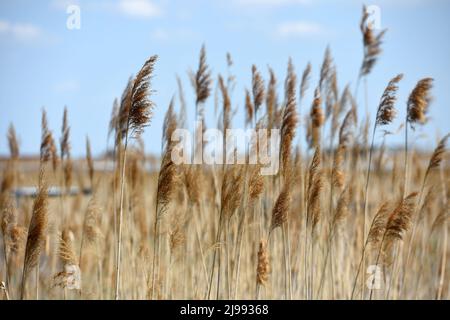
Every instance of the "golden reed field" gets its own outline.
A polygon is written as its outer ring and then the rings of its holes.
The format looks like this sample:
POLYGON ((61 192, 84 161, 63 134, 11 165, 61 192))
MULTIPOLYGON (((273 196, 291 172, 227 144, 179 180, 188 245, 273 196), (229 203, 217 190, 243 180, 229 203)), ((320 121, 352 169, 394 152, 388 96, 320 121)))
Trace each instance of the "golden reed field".
MULTIPOLYGON (((45 109, 42 113, 40 156, 32 158, 21 157, 17 134, 12 124, 7 134, 11 154, 0 161, 0 211, 1 225, 0 248, 0 299, 306 299, 448 299, 450 295, 448 238, 450 179, 446 150, 447 134, 426 152, 413 147, 415 128, 427 125, 427 111, 432 108, 433 78, 423 78, 411 89, 408 101, 396 101, 397 88, 402 85, 402 75, 394 75, 378 99, 378 109, 362 115, 355 95, 363 97, 368 88, 363 86, 381 53, 384 31, 373 31, 367 23, 367 14, 364 9, 361 24, 363 55, 357 85, 339 90, 331 49, 327 49, 320 67, 320 83, 310 83, 311 64, 297 76, 293 61, 289 61, 286 75, 281 79, 270 69, 267 77, 256 66, 252 66, 252 81, 246 94, 245 109, 247 129, 273 130, 251 141, 248 155, 266 150, 272 135, 279 135, 278 147, 270 152, 280 165, 274 174, 263 174, 263 164, 178 164, 174 159, 181 146, 172 138, 178 129, 186 127, 186 109, 195 106, 197 122, 196 134, 206 131, 204 114, 212 111, 215 90, 220 114, 218 126, 222 131, 233 128, 234 102, 230 95, 235 79, 231 74, 226 77, 212 75, 205 47, 201 49, 198 67, 190 75, 191 83, 178 83, 178 98, 163 106, 155 106, 151 99, 159 79, 153 73, 158 64, 158 56, 151 56, 136 75, 130 79, 120 98, 115 101, 109 125, 109 153, 95 158, 104 150, 92 150, 86 138, 86 157, 78 160, 71 157, 71 141, 84 138, 70 135, 70 115, 65 110, 61 131, 48 128, 45 109), (153 113, 165 113, 160 158, 145 155, 140 135, 151 122, 153 113), (389 133, 385 126, 392 122, 399 108, 405 108, 407 116, 398 132, 404 135, 404 148, 388 149, 389 133), (186 101, 183 93, 192 84, 196 101, 186 101), (314 90, 313 101, 304 99, 308 90, 314 90), (307 148, 300 148, 298 141, 306 140, 307 148), (300 126, 305 129, 306 137, 298 134, 300 126)), ((230 156, 243 154, 243 150, 224 150, 230 156)), ((209 145, 196 141, 196 150, 205 150, 209 145)), ((233 64, 232 57, 227 55, 228 66, 233 64)))

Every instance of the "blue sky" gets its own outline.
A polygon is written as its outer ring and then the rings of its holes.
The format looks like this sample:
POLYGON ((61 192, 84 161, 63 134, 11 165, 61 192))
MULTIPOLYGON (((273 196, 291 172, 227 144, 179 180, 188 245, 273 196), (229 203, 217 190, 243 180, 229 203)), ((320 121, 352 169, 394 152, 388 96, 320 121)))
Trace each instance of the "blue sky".
MULTIPOLYGON (((251 65, 255 63, 267 78, 267 65, 272 66, 278 75, 281 93, 288 58, 292 57, 296 70, 300 75, 309 60, 313 66, 312 88, 317 82, 317 76, 325 48, 329 43, 337 66, 340 89, 349 83, 354 85, 362 57, 361 36, 358 26, 363 2, 355 0, 135 0, 50 0, 46 1, 17 0, 0 2, 0 155, 8 152, 6 134, 9 124, 13 122, 19 134, 22 154, 38 153, 40 141, 40 116, 43 105, 48 113, 50 127, 59 140, 63 108, 67 104, 71 128, 71 141, 74 155, 83 155, 86 134, 90 137, 93 149, 98 153, 105 150, 107 130, 113 99, 120 96, 129 76, 138 71, 148 56, 159 54, 153 83, 156 107, 152 125, 143 133, 147 152, 159 153, 162 121, 170 99, 176 92, 176 74, 182 78, 192 120, 194 98, 187 74, 187 70, 196 68, 201 44, 206 44, 208 61, 216 78, 218 73, 227 74, 225 54, 230 51, 234 61, 232 72, 237 78, 237 86, 233 94, 233 105, 239 110, 234 119, 234 127, 243 127, 243 89, 250 86, 251 65), (66 26, 67 14, 66 9, 69 4, 78 4, 81 10, 81 30, 69 30, 66 26)), ((381 94, 389 79, 401 72, 406 75, 400 85, 398 105, 399 117, 390 129, 396 129, 404 118, 405 100, 418 79, 430 76, 435 78, 434 101, 430 109, 430 122, 416 133, 422 145, 435 146, 436 136, 449 132, 450 100, 450 0, 379 0, 365 3, 378 5, 381 10, 381 28, 389 28, 383 46, 384 52, 369 78, 369 106, 373 116, 381 94)), ((210 126, 214 124, 214 100, 212 96, 205 107, 210 126)), ((402 135, 388 137, 391 144, 402 142, 402 135)), ((301 111, 304 115, 311 105, 308 98, 301 111)))

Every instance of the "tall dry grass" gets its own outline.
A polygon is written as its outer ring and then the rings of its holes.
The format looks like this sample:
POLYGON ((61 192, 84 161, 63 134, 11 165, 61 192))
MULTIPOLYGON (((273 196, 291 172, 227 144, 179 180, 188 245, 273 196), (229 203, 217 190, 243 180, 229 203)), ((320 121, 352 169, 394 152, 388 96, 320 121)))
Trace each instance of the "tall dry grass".
MULTIPOLYGON (((388 149, 384 142, 389 140, 388 130, 379 140, 380 129, 392 125, 397 113, 397 93, 402 74, 391 79, 372 111, 368 100, 361 103, 357 96, 360 81, 364 80, 367 97, 367 80, 381 54, 384 31, 376 35, 366 24, 368 16, 364 8, 361 24, 363 59, 355 86, 339 87, 337 69, 330 48, 326 49, 311 102, 307 98, 311 85, 312 65, 307 62, 298 84, 296 67, 290 58, 282 90, 273 69, 269 67, 267 74, 255 65, 250 68, 251 78, 242 103, 233 100, 237 79, 232 75, 233 59, 227 54, 227 76, 217 75, 217 83, 207 61, 206 48, 202 45, 197 70, 189 73, 195 99, 187 101, 181 77, 177 77, 177 96, 172 98, 165 113, 160 157, 155 159, 144 153, 144 142, 139 136, 150 122, 153 112, 164 112, 163 106, 155 106, 152 100, 153 86, 157 87, 158 80, 152 81, 157 57, 150 57, 136 76, 129 79, 121 98, 114 101, 106 144, 112 151, 101 157, 101 150, 91 150, 90 140, 86 137, 86 158, 71 158, 70 140, 82 138, 70 136, 69 113, 64 111, 59 150, 43 109, 40 156, 30 162, 20 156, 20 140, 12 124, 7 134, 11 157, 1 161, 0 206, 1 219, 0 292, 3 299, 377 299, 448 299, 450 295, 448 264, 449 167, 446 150, 447 134, 438 142, 434 152, 409 148, 408 131, 419 125, 425 125, 431 101, 432 78, 423 78, 411 92, 406 107, 404 150, 388 149), (171 138, 175 129, 186 127, 188 107, 192 106, 204 132, 206 125, 205 113, 213 112, 211 94, 216 89, 217 126, 224 130, 238 126, 233 117, 237 111, 245 114, 245 127, 280 130, 279 173, 263 177, 260 164, 175 165, 171 154, 179 151, 171 138), (37 185, 34 197, 15 197, 22 186, 37 185), (370 136, 370 116, 358 114, 363 107, 376 115, 370 136), (72 192, 74 187, 91 190, 90 194, 72 192), (56 197, 50 192, 60 190, 56 197)), ((258 153, 269 141, 253 140, 248 150, 258 153)), ((197 138, 193 144, 201 154, 205 147, 197 138)), ((196 138, 202 132, 196 126, 196 138)), ((233 150, 232 155, 243 150, 233 150)))

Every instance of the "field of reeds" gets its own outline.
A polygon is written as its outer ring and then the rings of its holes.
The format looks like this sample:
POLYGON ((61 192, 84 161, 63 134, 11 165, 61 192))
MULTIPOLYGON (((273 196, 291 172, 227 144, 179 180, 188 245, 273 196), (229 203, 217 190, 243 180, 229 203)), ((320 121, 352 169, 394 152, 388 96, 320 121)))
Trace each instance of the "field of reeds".
MULTIPOLYGON (((245 109, 247 128, 278 129, 280 133, 279 169, 276 175, 261 175, 261 164, 176 165, 171 157, 177 146, 171 138, 176 128, 185 128, 187 106, 195 106, 196 117, 202 124, 213 103, 212 91, 217 87, 220 112, 218 127, 223 130, 233 127, 234 103, 230 93, 236 78, 211 74, 205 47, 201 49, 198 68, 189 75, 196 99, 188 102, 182 93, 189 88, 178 82, 178 98, 163 106, 155 106, 151 100, 159 80, 153 73, 158 63, 157 56, 151 56, 136 75, 129 80, 120 99, 115 101, 109 125, 109 151, 100 156, 102 150, 92 150, 87 138, 85 159, 71 158, 71 140, 86 138, 70 136, 70 113, 64 112, 60 135, 48 127, 45 109, 42 113, 40 155, 32 159, 21 157, 17 134, 12 124, 7 134, 11 154, 0 161, 0 216, 1 220, 0 255, 0 299, 356 299, 446 299, 450 298, 448 231, 450 180, 445 136, 426 152, 412 147, 416 127, 427 125, 427 111, 432 105, 433 78, 423 78, 411 89, 408 101, 396 101, 397 88, 402 85, 402 75, 394 75, 378 100, 378 109, 369 111, 373 117, 361 113, 366 88, 362 86, 380 57, 384 32, 375 32, 366 24, 367 14, 364 10, 361 25, 363 41, 362 65, 354 87, 339 88, 331 49, 325 51, 318 84, 309 83, 312 67, 308 64, 300 76, 295 73, 294 61, 289 61, 286 74, 281 81, 269 67, 268 79, 256 66, 252 66, 252 81, 246 94, 245 109), (156 112, 166 112, 160 156, 151 158, 143 152, 144 141, 139 137, 156 112), (385 126, 393 122, 398 108, 405 108, 407 116, 399 130, 405 135, 404 148, 391 149, 385 126), (314 100, 307 101, 304 94, 314 89, 314 100), (302 127, 307 136, 298 136, 302 127)), ((268 141, 253 141, 247 153, 256 152, 268 141)), ((227 64, 232 65, 232 57, 227 55, 227 64)))

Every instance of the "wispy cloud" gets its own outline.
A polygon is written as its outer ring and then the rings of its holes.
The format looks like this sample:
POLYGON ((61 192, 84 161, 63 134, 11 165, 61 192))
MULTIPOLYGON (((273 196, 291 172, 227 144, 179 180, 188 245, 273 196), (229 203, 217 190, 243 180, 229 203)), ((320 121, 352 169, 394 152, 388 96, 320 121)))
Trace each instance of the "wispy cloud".
POLYGON ((42 35, 42 30, 38 26, 28 23, 14 23, 4 20, 0 20, 0 36, 4 36, 13 38, 14 40, 25 41, 25 42, 38 40, 42 35))
POLYGON ((66 10, 71 5, 79 5, 82 11, 84 10, 94 12, 104 11, 117 13, 134 18, 152 18, 161 16, 163 12, 162 7, 156 0, 52 0, 51 7, 58 10, 66 10))
POLYGON ((118 7, 119 11, 129 16, 143 18, 151 18, 159 16, 163 13, 161 7, 152 1, 148 0, 119 0, 118 7))
POLYGON ((287 21, 279 24, 276 30, 276 35, 283 38, 300 37, 305 37, 316 36, 324 34, 326 30, 322 25, 313 22, 301 21, 287 21))

